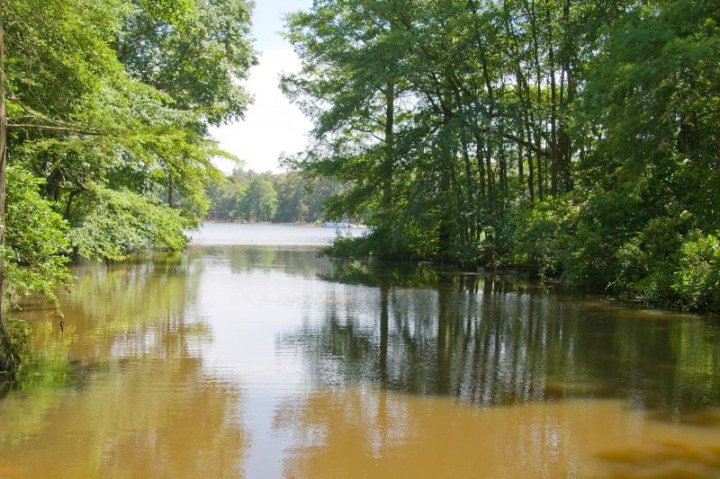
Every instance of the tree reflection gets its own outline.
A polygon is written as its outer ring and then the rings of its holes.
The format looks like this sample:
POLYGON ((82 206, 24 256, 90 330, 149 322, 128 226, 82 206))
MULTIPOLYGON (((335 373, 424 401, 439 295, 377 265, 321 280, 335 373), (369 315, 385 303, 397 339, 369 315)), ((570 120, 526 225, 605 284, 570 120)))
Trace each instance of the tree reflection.
POLYGON ((224 382, 206 373, 200 347, 211 339, 208 325, 194 317, 192 309, 197 300, 201 262, 181 258, 155 259, 120 265, 81 265, 75 271, 77 278, 75 289, 61 296, 66 326, 61 334, 51 307, 33 307, 22 314, 34 327, 34 368, 25 381, 22 393, 12 394, 0 403, 0 450, 6 459, 0 462, 0 477, 3 466, 12 467, 14 477, 104 477, 104 471, 113 471, 114 476, 141 477, 236 477, 241 475, 249 440, 242 427, 240 389, 233 383, 224 382), (32 395, 33 401, 24 401, 24 395, 32 395))
POLYGON ((235 246, 225 247, 197 247, 192 250, 193 257, 206 262, 224 262, 229 260, 231 271, 235 274, 249 273, 255 271, 278 271, 289 275, 310 278, 327 274, 332 271, 330 261, 325 258, 319 258, 316 249, 297 247, 281 247, 235 246))
POLYGON ((41 362, 51 360, 61 361, 63 355, 77 369, 102 367, 145 356, 160 357, 186 354, 200 342, 208 342, 210 333, 205 324, 186 320, 188 306, 196 301, 199 279, 197 274, 188 274, 189 265, 185 257, 171 258, 161 256, 125 264, 103 265, 88 263, 77 266, 73 272, 77 278, 73 288, 59 294, 65 319, 65 332, 59 331, 57 320, 49 307, 28 309, 24 315, 33 326, 35 343, 33 349, 41 362))
POLYGON ((318 385, 348 387, 370 382, 382 388, 416 394, 452 396, 463 402, 487 406, 576 397, 628 399, 634 407, 653 409, 676 420, 689 419, 692 408, 720 405, 720 327, 712 319, 619 308, 604 302, 545 294, 514 280, 438 271, 426 265, 385 268, 375 263, 336 263, 334 271, 323 279, 373 287, 368 296, 373 304, 360 311, 351 309, 339 297, 327 304, 324 320, 306 325, 299 331, 284 338, 284 345, 303 348, 309 372, 318 385))
POLYGON ((198 477, 206 474, 210 477, 239 477, 249 441, 242 428, 239 417, 240 396, 236 386, 212 381, 202 373, 200 360, 189 358, 159 362, 148 358, 112 375, 95 374, 91 388, 85 388, 82 395, 72 394, 70 390, 57 391, 45 390, 46 398, 35 397, 29 404, 20 397, 7 398, 0 406, 0 448, 3 452, 3 464, 15 466, 13 477, 105 477, 104 471, 112 471, 112 477, 198 477), (35 411, 26 410, 31 405, 35 411))

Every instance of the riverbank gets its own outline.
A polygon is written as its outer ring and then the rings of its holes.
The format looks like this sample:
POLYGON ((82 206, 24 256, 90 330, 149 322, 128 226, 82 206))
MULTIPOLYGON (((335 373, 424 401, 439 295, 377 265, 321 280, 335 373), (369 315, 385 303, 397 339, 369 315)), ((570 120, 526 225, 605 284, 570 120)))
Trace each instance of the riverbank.
POLYGON ((577 251, 581 247, 575 234, 558 223, 552 229, 552 235, 523 232, 520 228, 516 235, 478 244, 474 249, 479 252, 474 260, 462 255, 423 255, 401 247, 391 252, 382 248, 389 242, 376 230, 360 237, 338 238, 322 251, 327 255, 347 259, 370 258, 383 261, 424 261, 444 265, 454 265, 469 272, 480 270, 504 274, 520 274, 542 283, 568 290, 603 294, 615 300, 674 310, 692 311, 717 314, 720 310, 720 242, 715 235, 703 235, 695 232, 684 237, 675 236, 669 246, 663 236, 648 239, 644 250, 621 247, 613 254, 585 256, 577 251))

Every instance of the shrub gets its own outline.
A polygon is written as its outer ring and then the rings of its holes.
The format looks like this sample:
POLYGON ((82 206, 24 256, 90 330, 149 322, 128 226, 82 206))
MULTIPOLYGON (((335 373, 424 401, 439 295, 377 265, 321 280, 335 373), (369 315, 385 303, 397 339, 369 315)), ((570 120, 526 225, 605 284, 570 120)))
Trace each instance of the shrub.
POLYGON ((8 178, 6 230, 6 244, 2 252, 6 266, 5 279, 11 305, 17 303, 20 297, 37 292, 43 294, 57 304, 53 289, 58 285, 69 284, 71 277, 66 266, 67 261, 68 242, 66 238, 67 226, 60 215, 53 211, 51 204, 40 196, 39 192, 42 182, 23 169, 11 166, 7 171, 8 178))
POLYGON ((714 234, 704 234, 695 230, 681 246, 680 251, 679 268, 674 272, 672 288, 677 293, 685 308, 698 309, 720 310, 720 232, 714 234))
POLYGON ((554 199, 550 198, 518 213, 513 219, 515 240, 512 249, 510 261, 511 265, 527 270, 532 274, 541 278, 556 275, 561 272, 566 259, 571 234, 574 230, 577 219, 577 212, 569 198, 561 199, 554 199))
POLYGON ((683 241, 683 233, 685 229, 686 217, 682 215, 674 218, 667 217, 655 218, 649 221, 644 228, 621 246, 615 254, 615 277, 611 283, 612 288, 620 292, 640 296, 649 301, 670 303, 675 301, 675 294, 672 288, 673 273, 677 268, 679 251, 683 241))
POLYGON ((94 202, 89 202, 82 223, 71 230, 69 237, 71 243, 78 255, 90 259, 124 260, 131 252, 155 249, 175 251, 183 249, 188 243, 186 231, 197 226, 191 218, 184 217, 180 211, 141 195, 127 190, 121 191, 111 190, 98 185, 92 185, 91 191, 94 202))

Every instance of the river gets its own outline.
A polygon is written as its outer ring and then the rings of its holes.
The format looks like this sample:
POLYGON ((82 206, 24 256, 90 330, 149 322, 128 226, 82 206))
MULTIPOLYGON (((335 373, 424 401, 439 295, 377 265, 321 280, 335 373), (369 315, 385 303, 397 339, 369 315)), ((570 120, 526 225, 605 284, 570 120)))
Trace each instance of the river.
POLYGON ((206 224, 183 255, 161 255, 117 265, 86 263, 75 266, 76 285, 60 294, 65 327, 61 332, 54 308, 41 301, 30 302, 16 315, 32 324, 34 370, 21 389, 8 391, 0 401, 0 478, 404 478, 720 478, 720 324, 716 318, 628 307, 594 297, 556 294, 507 278, 494 278, 435 269, 426 264, 384 266, 359 262, 336 262, 317 255, 317 247, 328 243, 336 233, 320 227, 206 224))

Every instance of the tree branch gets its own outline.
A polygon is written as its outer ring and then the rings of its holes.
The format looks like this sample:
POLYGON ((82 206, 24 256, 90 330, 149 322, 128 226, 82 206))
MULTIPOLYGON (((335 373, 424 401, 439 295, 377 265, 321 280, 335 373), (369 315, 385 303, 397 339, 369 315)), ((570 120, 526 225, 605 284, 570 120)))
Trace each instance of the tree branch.
POLYGON ((26 124, 7 123, 7 129, 23 129, 28 130, 28 129, 44 131, 51 131, 75 133, 77 134, 91 136, 103 136, 102 132, 90 130, 86 130, 68 126, 54 126, 48 125, 26 124))

